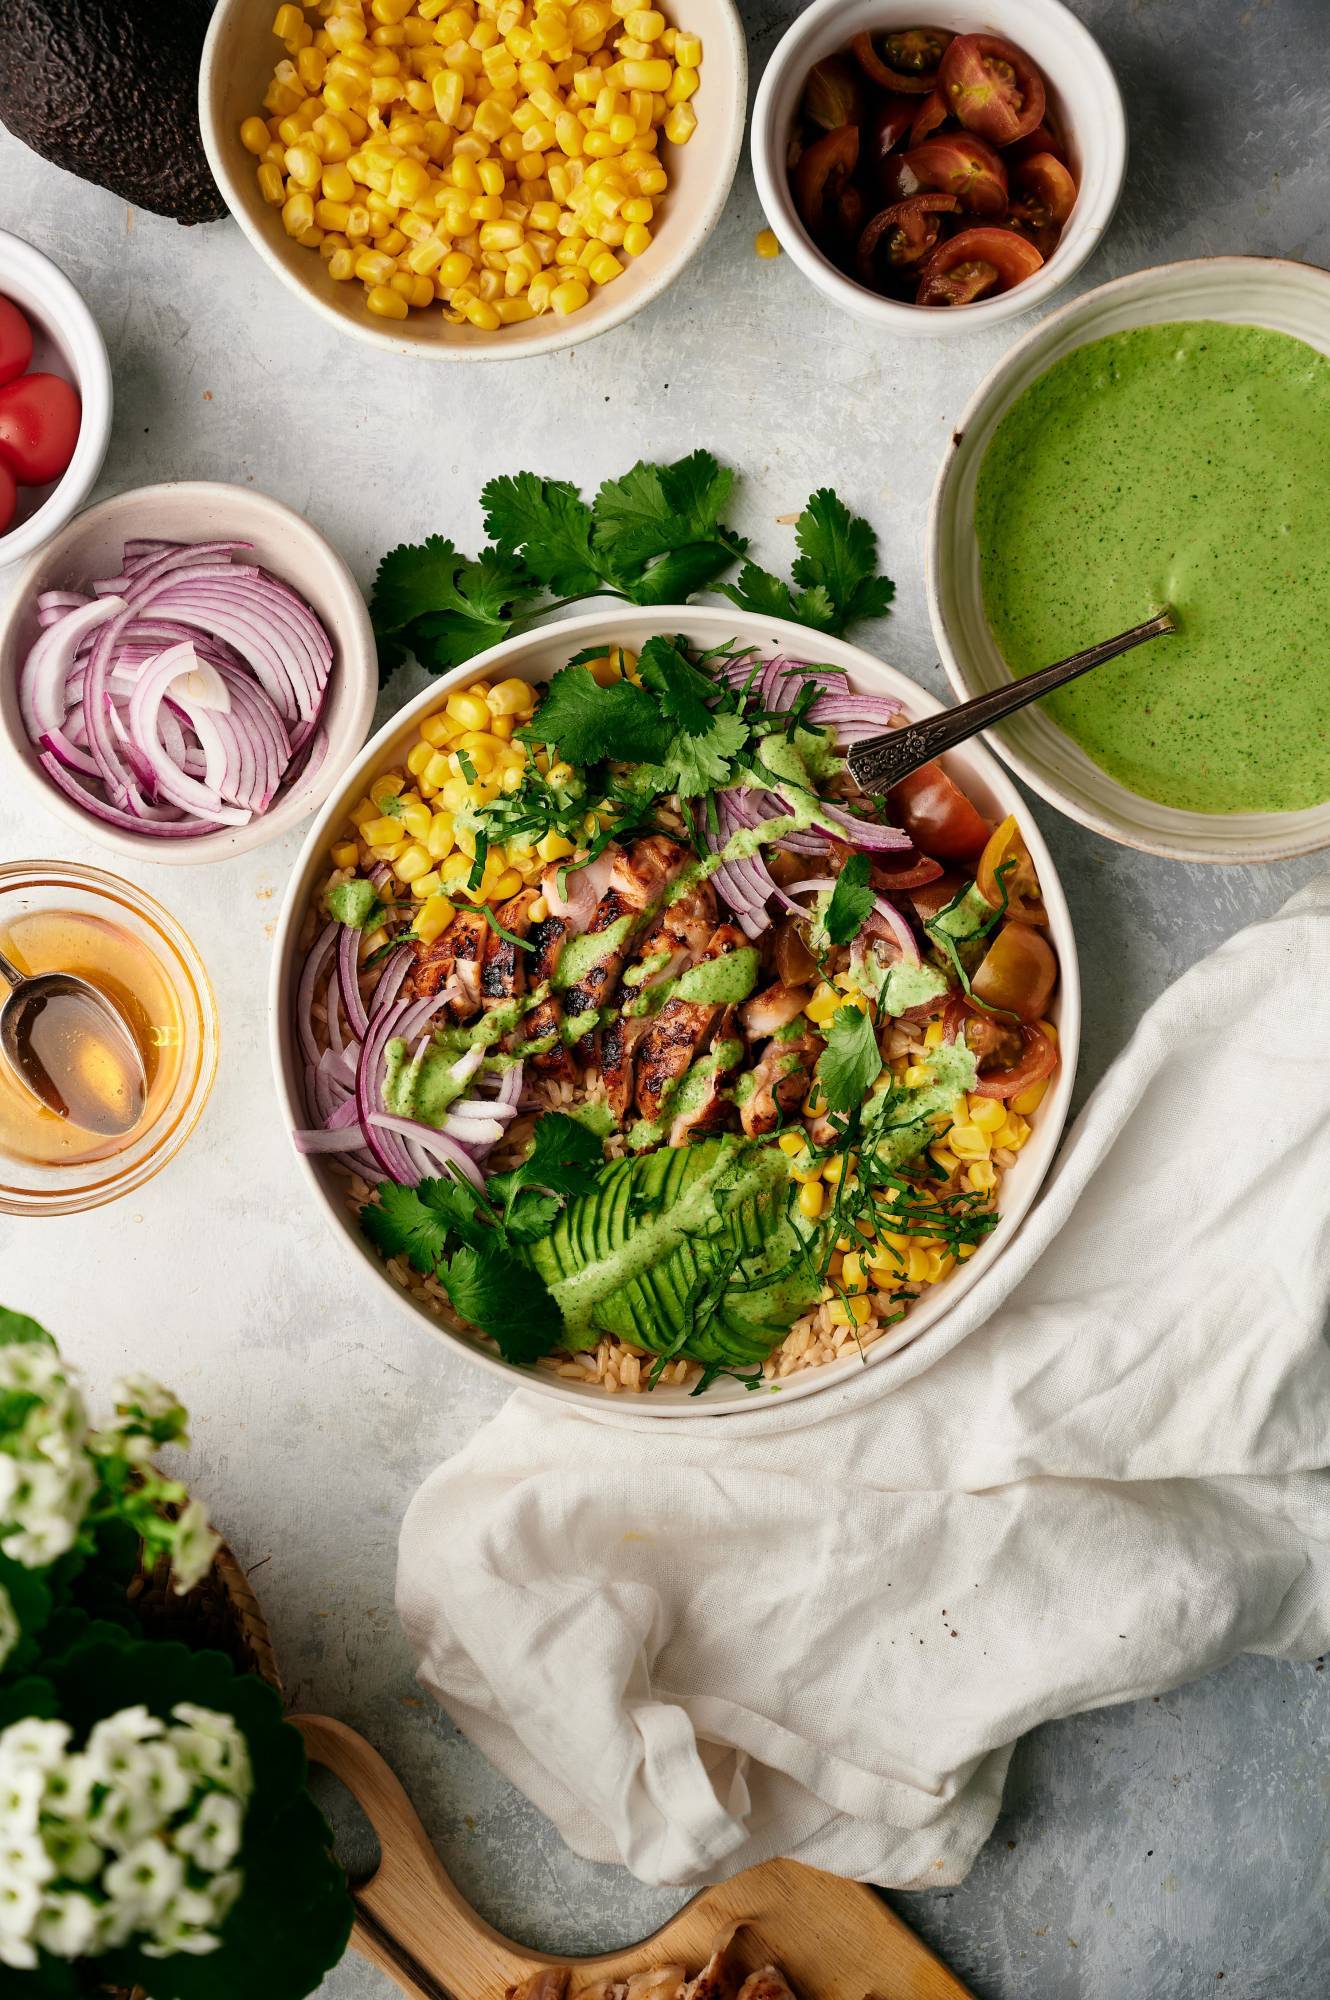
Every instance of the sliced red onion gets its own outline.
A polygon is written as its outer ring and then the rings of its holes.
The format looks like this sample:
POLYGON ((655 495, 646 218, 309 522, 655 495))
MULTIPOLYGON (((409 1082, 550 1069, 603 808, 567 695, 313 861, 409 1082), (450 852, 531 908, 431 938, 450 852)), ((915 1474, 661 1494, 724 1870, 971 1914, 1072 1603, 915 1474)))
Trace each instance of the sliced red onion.
POLYGON ((321 1053, 313 1024, 313 1008, 315 993, 334 951, 339 925, 330 920, 316 938, 305 960, 297 990, 295 1008, 297 1034, 302 1051, 309 1063, 318 1066, 321 1053))
POLYGON ((874 910, 876 915, 885 926, 899 947, 904 960, 914 965, 920 964, 921 960, 918 942, 913 929, 903 914, 885 896, 874 894, 874 910))
POLYGON ((356 1039, 362 1039, 367 1029, 368 1020, 359 985, 358 951, 360 934, 352 925, 341 925, 338 939, 337 960, 337 971, 342 1001, 351 1031, 356 1039))
MULTIPOLYGON (((909 835, 899 828, 854 815, 831 801, 821 798, 818 802, 819 812, 845 831, 853 845, 865 851, 882 852, 911 848, 913 843, 909 835)), ((776 796, 783 799, 783 793, 776 796)))
MULTIPOLYGON (((418 1152, 452 1169, 468 1181, 479 1191, 484 1191, 484 1177, 467 1150, 456 1140, 444 1132, 421 1121, 397 1117, 384 1113, 372 1114, 370 1121, 381 1146, 385 1134, 399 1135, 410 1142, 418 1152)), ((410 1178, 417 1180, 427 1176, 428 1167, 425 1175, 417 1174, 410 1178)), ((374 1138, 369 1142, 374 1149, 374 1138)))
POLYGON ((306 1155, 330 1153, 339 1154, 344 1153, 350 1148, 359 1148, 362 1143, 362 1136, 358 1126, 345 1129, 296 1129, 292 1135, 297 1151, 306 1155))

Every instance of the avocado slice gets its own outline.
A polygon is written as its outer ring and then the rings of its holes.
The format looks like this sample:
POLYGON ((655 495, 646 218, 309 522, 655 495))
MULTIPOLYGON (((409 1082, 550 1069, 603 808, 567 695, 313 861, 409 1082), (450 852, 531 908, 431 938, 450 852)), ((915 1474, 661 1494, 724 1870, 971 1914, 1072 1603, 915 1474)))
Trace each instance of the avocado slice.
POLYGON ((0 10, 0 123, 42 157, 82 179, 105 186, 134 205, 192 224, 220 219, 227 211, 204 154, 197 107, 200 57, 212 9, 212 0, 116 0, 5 0, 0 10))

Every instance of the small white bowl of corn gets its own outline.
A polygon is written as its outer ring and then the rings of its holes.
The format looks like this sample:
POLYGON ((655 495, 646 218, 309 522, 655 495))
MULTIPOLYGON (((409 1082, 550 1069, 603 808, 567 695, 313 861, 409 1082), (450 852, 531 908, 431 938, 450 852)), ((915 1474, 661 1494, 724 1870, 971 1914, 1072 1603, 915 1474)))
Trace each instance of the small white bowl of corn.
POLYGON ((205 45, 200 76, 200 123, 211 168, 232 213, 269 268, 327 319, 383 349, 447 360, 510 359, 567 347, 619 325, 666 290, 710 234, 727 198, 743 141, 747 44, 730 0, 319 0, 309 7, 262 0, 218 0, 205 45))

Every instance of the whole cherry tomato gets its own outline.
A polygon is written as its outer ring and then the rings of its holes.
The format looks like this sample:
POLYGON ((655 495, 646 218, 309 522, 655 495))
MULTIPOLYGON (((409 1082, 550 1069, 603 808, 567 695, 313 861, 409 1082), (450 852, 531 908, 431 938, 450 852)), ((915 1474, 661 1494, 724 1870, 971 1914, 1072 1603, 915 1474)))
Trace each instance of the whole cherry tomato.
POLYGON ((25 373, 31 363, 33 344, 31 329, 23 313, 8 298, 0 297, 0 385, 6 384, 25 373))
POLYGON ((888 796, 891 807, 916 846, 925 853, 942 860, 970 860, 984 848, 993 828, 936 761, 928 762, 892 788, 888 796))
POLYGON ((81 419, 81 405, 77 391, 63 378, 40 372, 21 377, 0 387, 0 455, 20 485, 41 486, 59 478, 69 466, 77 442, 81 419))
POLYGON ((14 517, 17 505, 17 485, 7 465, 0 458, 0 535, 6 533, 14 517))

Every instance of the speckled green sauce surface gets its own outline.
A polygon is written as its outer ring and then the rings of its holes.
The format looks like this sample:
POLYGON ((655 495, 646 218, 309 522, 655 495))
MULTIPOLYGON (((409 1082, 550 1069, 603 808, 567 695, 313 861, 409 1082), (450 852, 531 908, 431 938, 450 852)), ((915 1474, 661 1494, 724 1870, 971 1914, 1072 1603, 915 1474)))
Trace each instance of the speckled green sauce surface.
POLYGON ((981 465, 976 506, 985 611, 1002 655, 1018 677, 1142 621, 1166 602, 1179 614, 1179 636, 1158 640, 1045 699, 1047 712, 1111 775, 1146 798, 1211 813, 1293 810, 1330 799, 1330 360, 1292 337, 1255 327, 1189 321, 1111 335, 1067 355, 1026 391, 1003 419, 981 465))

